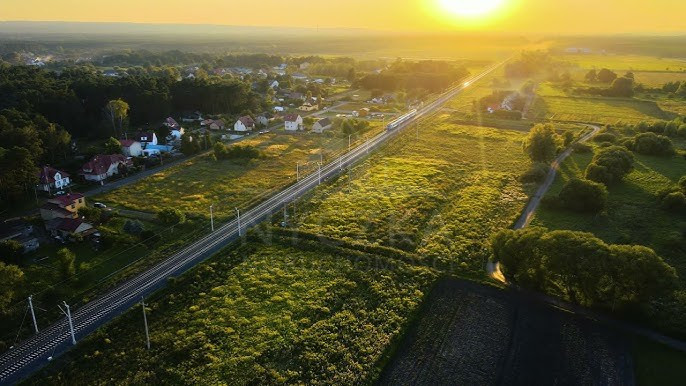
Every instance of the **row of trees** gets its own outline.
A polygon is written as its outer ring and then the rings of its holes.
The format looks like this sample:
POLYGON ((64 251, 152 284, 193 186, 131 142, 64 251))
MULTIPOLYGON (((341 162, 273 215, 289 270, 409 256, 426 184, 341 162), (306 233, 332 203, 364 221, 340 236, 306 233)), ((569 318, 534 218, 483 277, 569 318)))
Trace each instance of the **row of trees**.
POLYGON ((156 76, 145 74, 116 77, 106 77, 90 66, 77 66, 65 68, 60 74, 40 68, 0 65, 0 110, 14 108, 33 117, 38 115, 66 129, 74 136, 102 136, 103 132, 93 131, 110 123, 112 115, 102 113, 110 101, 121 99, 127 102, 130 123, 135 125, 156 122, 174 112, 192 111, 199 110, 210 114, 229 113, 238 113, 244 110, 257 110, 261 109, 259 96, 251 91, 250 85, 240 80, 216 78, 206 79, 185 79, 180 81, 171 74, 156 76))
POLYGON ((389 68, 380 73, 374 73, 368 74, 358 79, 355 85, 370 90, 394 91, 422 89, 431 92, 438 92, 455 82, 465 78, 469 73, 464 67, 441 61, 425 61, 413 62, 398 60, 392 64, 389 68))
POLYGON ((677 272, 651 249, 641 246, 619 245, 609 245, 589 233, 566 231, 549 231, 544 228, 534 227, 521 230, 504 230, 495 235, 492 240, 493 259, 500 263, 504 274, 509 281, 522 287, 556 296, 581 305, 615 310, 652 301, 670 293, 676 288, 677 272))

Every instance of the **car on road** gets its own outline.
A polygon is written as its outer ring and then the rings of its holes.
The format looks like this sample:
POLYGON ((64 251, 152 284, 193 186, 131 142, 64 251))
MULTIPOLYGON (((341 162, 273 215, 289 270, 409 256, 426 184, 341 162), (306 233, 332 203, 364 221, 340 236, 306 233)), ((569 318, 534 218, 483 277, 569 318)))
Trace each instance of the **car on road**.
POLYGON ((108 207, 104 204, 99 202, 97 202, 92 205, 96 208, 104 209, 108 207))

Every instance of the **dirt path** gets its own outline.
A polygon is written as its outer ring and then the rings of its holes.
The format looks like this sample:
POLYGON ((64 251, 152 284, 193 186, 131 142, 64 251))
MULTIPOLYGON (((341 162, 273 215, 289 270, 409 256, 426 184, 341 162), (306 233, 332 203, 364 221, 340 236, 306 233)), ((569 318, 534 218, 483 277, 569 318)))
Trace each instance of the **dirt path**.
MULTIPOLYGON (((544 182, 537 190, 530 200, 522 214, 515 224, 513 229, 521 229, 527 227, 530 223, 536 210, 540 206, 541 201, 552 185, 557 175, 560 166, 572 153, 573 149, 570 145, 565 151, 558 155, 551 165, 548 173, 544 182)), ((490 277, 504 283, 505 279, 500 269, 499 263, 487 262, 487 272, 490 277)), ((578 140, 577 143, 582 143, 586 142, 597 134, 601 127, 595 125, 587 124, 586 126, 593 130, 578 140)))

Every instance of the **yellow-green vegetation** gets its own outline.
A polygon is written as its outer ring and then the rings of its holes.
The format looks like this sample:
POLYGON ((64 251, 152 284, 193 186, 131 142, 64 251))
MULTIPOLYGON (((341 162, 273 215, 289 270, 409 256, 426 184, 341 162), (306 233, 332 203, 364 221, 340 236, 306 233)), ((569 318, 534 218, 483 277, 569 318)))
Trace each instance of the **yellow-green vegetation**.
MULTIPOLYGON (((676 268, 682 281, 686 276, 686 259, 683 252, 686 248, 686 240, 681 233, 686 229, 686 223, 682 215, 661 209, 658 195, 661 191, 674 186, 686 172, 686 159, 679 156, 670 157, 648 156, 634 153, 635 160, 634 169, 621 182, 608 185, 608 201, 607 208, 603 213, 595 215, 556 210, 542 206, 535 215, 532 225, 539 225, 551 229, 563 229, 589 231, 609 243, 622 244, 626 243, 644 245, 655 249, 668 263, 676 268)), ((554 196, 558 194, 566 182, 573 178, 583 178, 585 170, 594 155, 588 154, 573 154, 561 166, 559 175, 547 195, 554 196)))
MULTIPOLYGON (((241 160, 216 160, 209 156, 198 157, 182 164, 168 169, 135 183, 115 190, 97 198, 97 200, 132 209, 150 212, 157 212, 162 209, 171 207, 203 216, 209 216, 209 206, 214 205, 215 213, 218 217, 233 215, 233 207, 251 204, 263 198, 267 194, 296 180, 296 166, 299 162, 301 175, 315 171, 322 151, 324 162, 330 161, 336 153, 347 150, 348 136, 320 135, 312 133, 294 134, 286 134, 281 131, 247 139, 239 143, 244 146, 254 146, 262 151, 264 158, 247 161, 241 160)), ((381 122, 372 122, 367 136, 380 129, 381 122)), ((363 140, 364 133, 353 138, 359 141, 363 140)))
MULTIPOLYGON (((653 101, 619 98, 608 98, 577 96, 563 96, 557 95, 548 95, 538 97, 534 103, 532 114, 539 120, 569 121, 607 124, 630 123, 636 123, 640 121, 646 121, 672 118, 672 114, 665 112, 653 101)), ((554 92, 545 91, 550 94, 554 92)))
POLYGON ((509 227, 521 211, 528 198, 518 178, 528 167, 530 163, 522 150, 523 133, 455 124, 450 115, 445 114, 422 123, 418 139, 414 128, 408 129, 381 151, 340 178, 334 183, 316 191, 295 223, 299 229, 341 239, 363 241, 373 245, 387 246, 418 254, 423 259, 431 259, 479 272, 488 254, 486 243, 493 230, 509 227))
POLYGON ((596 69, 606 68, 618 71, 656 71, 661 72, 666 71, 681 72, 686 71, 686 61, 680 59, 670 58, 660 58, 648 56, 632 55, 565 55, 560 57, 561 60, 571 63, 585 69, 598 68, 596 69))
POLYGON ((151 351, 145 349, 140 308, 134 309, 118 321, 90 336, 58 363, 27 383, 105 384, 109 383, 140 384, 359 384, 371 382, 379 374, 383 352, 399 334, 408 318, 417 307, 435 276, 430 270, 342 249, 334 255, 317 251, 306 251, 276 244, 269 246, 251 241, 203 264, 174 283, 169 290, 149 301, 148 318, 151 334, 151 351))

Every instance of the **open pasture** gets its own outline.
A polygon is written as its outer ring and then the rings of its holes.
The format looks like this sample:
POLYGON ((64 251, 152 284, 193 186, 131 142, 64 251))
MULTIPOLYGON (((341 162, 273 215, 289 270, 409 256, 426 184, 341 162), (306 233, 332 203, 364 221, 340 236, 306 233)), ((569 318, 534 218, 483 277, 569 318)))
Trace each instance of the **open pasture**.
POLYGON ((169 288, 148 301, 148 318, 151 334, 151 350, 146 350, 140 308, 134 309, 115 322, 93 334, 58 362, 33 378, 28 384, 44 384, 48 382, 76 384, 158 384, 162 383, 205 384, 360 384, 377 377, 383 353, 400 333, 409 316, 418 306, 434 277, 430 270, 390 261, 381 262, 377 258, 344 250, 333 255, 317 251, 305 251, 278 244, 268 246, 260 243, 250 242, 222 253, 173 283, 169 288))
POLYGON ((487 255, 487 240, 493 231, 510 226, 527 201, 527 196, 518 177, 530 164, 521 147, 524 134, 520 132, 454 124, 451 115, 444 114, 421 123, 419 129, 409 128, 391 143, 332 183, 317 190, 301 205, 293 225, 299 229, 341 239, 362 241, 374 245, 388 246, 416 253, 425 259, 432 259, 480 272, 487 255))

